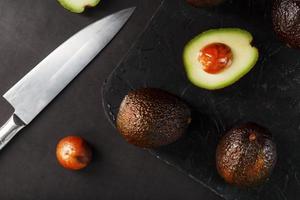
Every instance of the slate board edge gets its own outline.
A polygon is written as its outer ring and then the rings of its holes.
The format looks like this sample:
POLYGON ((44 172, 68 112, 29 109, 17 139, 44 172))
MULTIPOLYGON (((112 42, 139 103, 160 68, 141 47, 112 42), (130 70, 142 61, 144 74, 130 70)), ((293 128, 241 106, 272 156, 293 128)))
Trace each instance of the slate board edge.
POLYGON ((215 194, 225 200, 227 199, 223 196, 223 195, 219 193, 211 187, 206 184, 199 179, 198 179, 191 174, 190 174, 186 171, 180 167, 177 166, 171 162, 168 161, 163 159, 158 155, 153 151, 155 150, 147 149, 148 152, 155 157, 160 160, 164 163, 174 168, 181 173, 187 176, 197 183, 201 184, 203 186, 214 193, 215 194))

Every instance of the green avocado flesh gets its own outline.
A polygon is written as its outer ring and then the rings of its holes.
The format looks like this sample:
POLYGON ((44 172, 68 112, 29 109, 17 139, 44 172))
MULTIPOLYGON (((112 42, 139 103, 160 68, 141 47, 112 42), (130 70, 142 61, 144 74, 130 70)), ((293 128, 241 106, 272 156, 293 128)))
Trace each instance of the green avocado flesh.
POLYGON ((97 5, 100 1, 101 0, 58 0, 59 3, 66 9, 72 12, 77 13, 82 13, 85 9, 87 7, 93 7, 97 5))
POLYGON ((187 75, 190 81, 195 85, 199 87, 211 90, 220 89, 229 86, 237 81, 251 70, 258 60, 259 54, 257 49, 251 45, 253 39, 252 35, 248 32, 244 30, 236 28, 222 28, 220 29, 212 29, 202 33, 193 39, 185 46, 183 54, 183 60, 187 75), (198 57, 201 49, 212 43, 222 43, 230 47, 233 56, 232 63, 230 66, 219 73, 215 74, 211 74, 204 71, 202 64, 198 61, 198 57))

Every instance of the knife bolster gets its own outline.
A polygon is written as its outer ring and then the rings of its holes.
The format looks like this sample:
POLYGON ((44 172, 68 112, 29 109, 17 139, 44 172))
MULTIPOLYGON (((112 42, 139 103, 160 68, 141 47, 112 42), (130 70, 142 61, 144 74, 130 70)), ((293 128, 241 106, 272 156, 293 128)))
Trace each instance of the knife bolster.
POLYGON ((18 133, 21 129, 25 127, 25 125, 14 113, 9 119, 0 129, 0 150, 18 133))

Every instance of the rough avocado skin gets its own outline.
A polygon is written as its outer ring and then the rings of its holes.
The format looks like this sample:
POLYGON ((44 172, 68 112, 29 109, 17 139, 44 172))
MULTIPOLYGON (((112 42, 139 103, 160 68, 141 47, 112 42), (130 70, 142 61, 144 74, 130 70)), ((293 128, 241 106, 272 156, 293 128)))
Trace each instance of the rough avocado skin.
POLYGON ((198 7, 204 7, 215 6, 220 4, 225 0, 186 0, 187 2, 193 6, 198 7))
POLYGON ((275 0, 273 5, 272 16, 274 29, 277 34, 281 40, 285 42, 288 46, 296 48, 300 48, 300 0, 275 0))
POLYGON ((225 180, 227 182, 234 185, 242 187, 249 186, 255 186, 265 181, 270 175, 275 165, 277 159, 276 146, 272 139, 271 133, 266 129, 254 123, 246 123, 231 129, 223 136, 218 145, 216 153, 216 164, 218 172, 225 180), (251 133, 254 137, 251 137, 251 133))
POLYGON ((149 88, 145 88, 133 91, 132 91, 124 98, 119 109, 116 122, 117 128, 124 138, 131 144, 144 148, 154 148, 172 143, 179 139, 185 132, 191 120, 191 113, 189 107, 177 97, 169 93, 159 89, 149 88))

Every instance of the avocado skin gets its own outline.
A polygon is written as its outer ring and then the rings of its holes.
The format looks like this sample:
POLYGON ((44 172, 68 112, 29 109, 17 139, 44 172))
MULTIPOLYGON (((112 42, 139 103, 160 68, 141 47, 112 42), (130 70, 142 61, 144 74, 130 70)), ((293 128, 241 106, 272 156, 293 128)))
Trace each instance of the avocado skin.
POLYGON ((149 88, 143 88, 128 93, 123 100, 119 109, 116 122, 117 128, 123 137, 130 143, 139 147, 146 148, 154 148, 172 143, 179 139, 185 132, 191 120, 191 112, 189 108, 185 103, 175 96, 169 93, 159 89, 149 88))
POLYGON ((240 125, 230 130, 223 136, 218 145, 216 153, 216 164, 219 174, 229 183, 241 187, 255 186, 267 180, 271 173, 277 161, 277 155, 276 146, 272 139, 271 133, 263 127, 254 123, 248 122, 248 123, 240 125), (251 141, 249 137, 251 133, 256 135, 256 139, 251 141))
POLYGON ((275 0, 273 5, 272 14, 272 15, 274 30, 280 39, 286 43, 289 47, 298 48, 300 48, 300 0, 275 0))
POLYGON ((225 0, 186 0, 187 2, 188 3, 193 6, 198 7, 206 7, 215 6, 220 4, 225 0))

